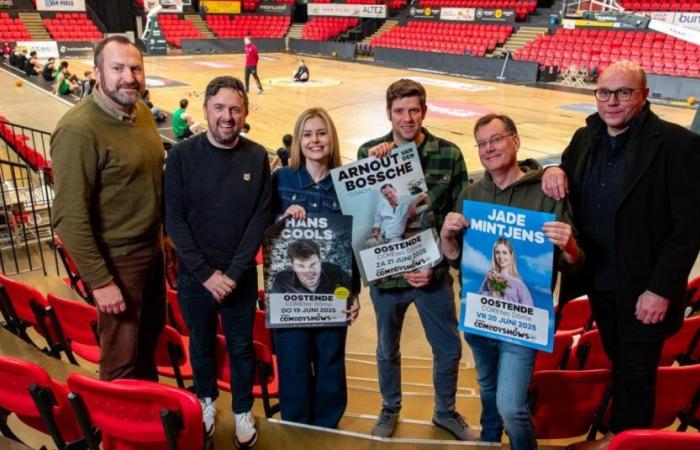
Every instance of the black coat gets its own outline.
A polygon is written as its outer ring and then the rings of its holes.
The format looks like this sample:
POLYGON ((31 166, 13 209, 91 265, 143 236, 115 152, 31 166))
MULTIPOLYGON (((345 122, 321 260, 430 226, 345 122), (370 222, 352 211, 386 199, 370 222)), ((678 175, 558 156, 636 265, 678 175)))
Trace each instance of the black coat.
MULTIPOLYGON (((618 329, 622 338, 638 341, 652 341, 663 339, 678 330, 682 322, 688 276, 700 249, 700 136, 680 126, 662 120, 651 111, 647 105, 633 128, 629 143, 630 159, 624 182, 622 195, 616 210, 614 235, 618 329), (664 322, 647 326, 635 318, 635 309, 638 298, 646 289, 671 301, 664 322)), ((605 137, 606 126, 597 113, 587 117, 587 126, 577 130, 562 157, 562 167, 569 179, 571 204, 574 211, 574 222, 579 225, 584 203, 584 178, 589 169, 591 154, 600 148, 600 140, 605 137)), ((586 293, 592 285, 592 275, 595 268, 588 263, 567 291, 568 298, 574 295, 586 293)), ((581 245, 587 255, 591 256, 591 249, 583 238, 581 245)), ((588 261, 596 261, 592 256, 588 261)))

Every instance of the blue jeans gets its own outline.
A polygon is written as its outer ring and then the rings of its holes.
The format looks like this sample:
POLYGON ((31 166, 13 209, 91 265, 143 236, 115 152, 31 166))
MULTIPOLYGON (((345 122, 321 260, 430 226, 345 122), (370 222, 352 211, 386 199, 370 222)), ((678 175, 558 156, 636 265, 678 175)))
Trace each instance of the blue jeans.
POLYGON ((234 413, 238 414, 251 410, 254 401, 252 391, 255 369, 255 359, 253 343, 253 324, 255 315, 257 292, 257 273, 253 270, 244 273, 234 291, 219 304, 210 293, 194 276, 181 273, 178 279, 178 296, 185 321, 190 331, 190 359, 193 371, 195 393, 201 399, 208 397, 214 399, 218 398, 216 350, 217 314, 221 315, 224 333, 230 361, 231 378, 230 382, 233 399, 232 406, 234 413))
POLYGON ((481 421, 482 429, 480 440, 487 442, 500 442, 504 425, 509 437, 511 450, 528 450, 537 448, 535 432, 527 399, 528 387, 531 379, 536 353, 534 349, 465 332, 465 338, 472 351, 478 375, 482 407, 481 421))
POLYGON ((279 373, 280 407, 283 420, 331 428, 336 428, 345 411, 347 404, 347 395, 345 361, 345 348, 347 327, 320 327, 318 328, 298 328, 276 329, 274 333, 279 373))
POLYGON ((450 417, 455 410, 455 401, 458 377, 458 367, 461 356, 461 343, 459 338, 453 292, 451 284, 446 282, 436 282, 425 288, 381 289, 371 286, 370 295, 376 315, 378 340, 377 351, 377 360, 380 388, 383 399, 383 408, 397 412, 401 409, 401 367, 400 338, 405 315, 410 303, 415 303, 422 324, 433 354, 433 381, 435 396, 435 416, 442 418, 450 417))

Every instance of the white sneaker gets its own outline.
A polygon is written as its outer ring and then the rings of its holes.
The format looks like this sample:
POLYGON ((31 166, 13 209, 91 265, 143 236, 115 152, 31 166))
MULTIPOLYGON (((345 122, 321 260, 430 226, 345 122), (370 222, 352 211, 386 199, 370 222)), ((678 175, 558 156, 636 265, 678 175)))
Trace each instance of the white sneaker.
POLYGON ((199 400, 202 408, 204 427, 205 425, 205 432, 207 437, 212 437, 214 433, 215 427, 215 420, 216 412, 215 401, 211 397, 207 397, 199 400))
POLYGON ((239 414, 235 414, 235 439, 234 439, 236 447, 242 449, 247 449, 253 447, 257 440, 257 433, 253 416, 252 411, 239 414))

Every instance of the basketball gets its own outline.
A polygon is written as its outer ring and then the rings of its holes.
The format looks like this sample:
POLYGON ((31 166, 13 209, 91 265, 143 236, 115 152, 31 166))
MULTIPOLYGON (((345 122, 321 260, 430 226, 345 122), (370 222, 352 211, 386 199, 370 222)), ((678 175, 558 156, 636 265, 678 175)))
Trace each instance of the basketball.
POLYGON ((695 96, 691 96, 687 98, 687 103, 692 106, 696 104, 697 102, 697 98, 695 96))
POLYGON ((22 80, 17 80, 16 79, 15 84, 17 87, 21 87, 23 84, 22 80))

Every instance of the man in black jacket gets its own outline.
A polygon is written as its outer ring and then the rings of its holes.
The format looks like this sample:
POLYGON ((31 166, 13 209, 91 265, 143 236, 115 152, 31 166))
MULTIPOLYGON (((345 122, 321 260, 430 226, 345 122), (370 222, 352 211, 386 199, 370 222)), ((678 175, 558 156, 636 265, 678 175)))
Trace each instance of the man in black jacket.
POLYGON ((217 77, 205 88, 204 113, 209 130, 176 145, 168 156, 165 177, 166 226, 180 259, 180 273, 178 281, 178 297, 190 334, 190 348, 195 390, 201 400, 207 434, 213 434, 217 387, 216 346, 217 312, 221 317, 231 363, 231 384, 236 425, 235 445, 239 448, 250 448, 255 444, 257 437, 252 410, 253 401, 252 390, 255 367, 253 341, 252 337, 257 295, 257 274, 254 260, 270 218, 271 187, 267 153, 262 146, 240 136, 248 111, 248 100, 242 81, 229 77, 217 77))
POLYGON ((696 178, 700 170, 700 137, 682 127, 662 120, 652 112, 646 99, 649 91, 644 71, 634 63, 623 61, 612 65, 600 76, 595 94, 598 112, 587 119, 587 126, 578 130, 562 156, 561 168, 548 168, 543 179, 543 191, 559 199, 569 192, 575 221, 587 259, 582 275, 571 289, 571 294, 587 293, 605 350, 612 363, 613 386, 610 431, 603 439, 574 445, 574 449, 604 449, 615 434, 628 429, 650 427, 654 415, 656 375, 664 340, 679 329, 682 324, 687 278, 700 248, 700 196, 696 178))

